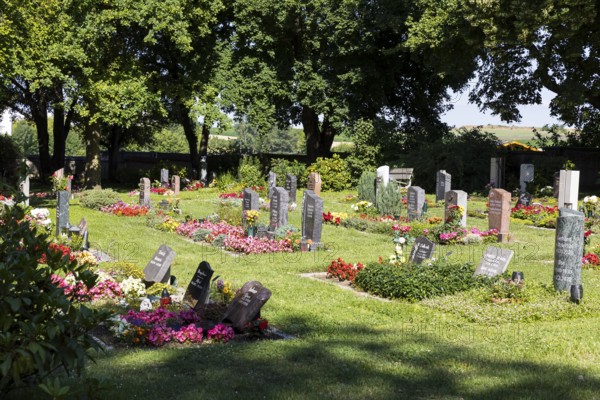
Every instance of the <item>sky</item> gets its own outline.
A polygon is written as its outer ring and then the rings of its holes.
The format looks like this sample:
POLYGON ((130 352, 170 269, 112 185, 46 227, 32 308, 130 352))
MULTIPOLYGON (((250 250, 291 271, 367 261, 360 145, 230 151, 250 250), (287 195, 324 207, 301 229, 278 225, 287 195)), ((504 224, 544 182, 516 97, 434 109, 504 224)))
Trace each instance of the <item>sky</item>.
POLYGON ((542 90, 542 105, 537 105, 519 106, 522 117, 521 122, 509 123, 503 122, 498 116, 494 116, 489 113, 484 113, 480 111, 476 105, 468 103, 468 94, 454 94, 452 101, 454 108, 442 116, 442 121, 454 126, 458 127, 466 125, 505 125, 529 127, 541 127, 547 124, 562 124, 559 120, 554 117, 550 116, 549 104, 554 94, 546 89, 542 90))

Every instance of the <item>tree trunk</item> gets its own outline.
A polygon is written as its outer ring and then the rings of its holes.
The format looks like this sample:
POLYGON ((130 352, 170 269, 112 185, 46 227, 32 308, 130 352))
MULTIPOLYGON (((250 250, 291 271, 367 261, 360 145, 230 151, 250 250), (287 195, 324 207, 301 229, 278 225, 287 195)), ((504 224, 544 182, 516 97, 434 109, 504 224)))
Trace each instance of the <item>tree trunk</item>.
POLYGON ((319 149, 320 145, 319 138, 320 134, 318 116, 312 108, 303 105, 302 118, 302 123, 306 141, 308 165, 314 163, 319 155, 319 149))
POLYGON ((64 167, 65 161, 66 140, 65 129, 65 117, 64 106, 60 105, 55 105, 54 108, 53 130, 54 142, 53 147, 52 166, 54 170, 56 170, 64 167))
POLYGON ((108 150, 108 157, 109 177, 110 181, 115 182, 118 180, 117 173, 118 167, 120 163, 120 150, 121 140, 123 133, 123 128, 119 126, 113 126, 111 129, 110 140, 108 150))
POLYGON ((335 136, 336 132, 334 128, 330 124, 328 118, 326 118, 322 125, 319 139, 319 143, 318 156, 321 157, 331 157, 332 153, 331 154, 331 149, 335 136))
POLYGON ((36 126, 38 141, 38 150, 40 162, 40 173, 42 177, 49 177, 53 171, 49 150, 49 141, 48 120, 46 107, 46 103, 40 90, 36 90, 33 99, 31 106, 31 114, 36 126))
POLYGON ((101 165, 100 142, 101 137, 98 123, 88 123, 85 129, 86 157, 85 176, 84 186, 89 189, 99 187, 101 186, 101 165))
POLYGON ((198 151, 198 139, 196 135, 194 122, 189 115, 190 110, 183 106, 181 106, 179 114, 180 119, 180 123, 182 124, 186 138, 188 142, 190 153, 190 159, 192 166, 192 177, 197 179, 199 175, 200 165, 200 157, 198 151))
POLYGON ((205 116, 205 120, 203 125, 202 128, 200 144, 199 153, 200 157, 205 157, 207 154, 208 144, 210 133, 210 128, 212 124, 212 121, 207 121, 205 116))

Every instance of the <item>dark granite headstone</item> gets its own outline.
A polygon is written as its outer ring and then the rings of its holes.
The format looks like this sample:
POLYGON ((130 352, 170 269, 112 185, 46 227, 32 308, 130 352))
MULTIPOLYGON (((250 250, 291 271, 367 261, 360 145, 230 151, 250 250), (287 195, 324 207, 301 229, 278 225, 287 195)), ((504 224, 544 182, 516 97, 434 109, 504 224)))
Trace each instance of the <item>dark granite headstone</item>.
POLYGON ((533 200, 533 195, 529 193, 525 192, 519 195, 516 205, 521 205, 526 206, 526 207, 531 205, 533 200))
POLYGON ((280 187, 275 187, 272 194, 270 204, 270 228, 269 230, 273 231, 279 227, 284 226, 288 224, 288 193, 284 188, 280 187))
POLYGON ((321 240, 323 215, 323 200, 312 191, 310 190, 306 190, 303 195, 302 226, 302 240, 311 240, 313 243, 312 250, 316 249, 321 240))
POLYGON ((291 174, 286 174, 286 179, 285 188, 288 192, 289 200, 292 203, 296 203, 297 182, 297 178, 295 175, 291 174))
POLYGON ((160 174, 160 182, 162 187, 168 188, 169 186, 169 170, 167 169, 161 169, 160 174))
POLYGON ((199 265, 187 288, 184 297, 184 301, 193 308, 197 308, 208 303, 210 292, 211 279, 214 273, 208 262, 202 261, 199 265))
POLYGON ((58 191, 57 196, 56 221, 56 235, 58 235, 69 227, 69 205, 70 193, 67 191, 58 191))
POLYGON ((581 285, 581 276, 582 260, 584 241, 584 213, 566 208, 560 208, 557 223, 555 242, 554 276, 553 275, 554 288, 558 291, 566 291, 570 290, 571 285, 581 285))
POLYGON ((407 197, 407 209, 408 217, 410 221, 418 219, 422 216, 422 212, 425 201, 425 190, 417 186, 412 186, 408 188, 407 197))
POLYGON ((489 246, 486 251, 477 268, 474 275, 485 275, 491 277, 501 274, 505 272, 514 254, 512 250, 505 249, 489 246))
POLYGON ((560 171, 558 171, 554 173, 553 180, 553 197, 558 199, 559 195, 560 181, 560 171))
POLYGON ((164 211, 168 211, 170 207, 170 206, 169 202, 165 199, 163 199, 159 204, 159 209, 164 211))
POLYGON ((174 192, 175 197, 176 196, 179 195, 180 191, 180 177, 177 175, 173 175, 171 179, 171 187, 174 192))
POLYGON ((520 188, 521 192, 525 192, 526 190, 527 183, 529 183, 533 182, 534 178, 534 171, 535 169, 533 164, 521 164, 520 167, 520 188))
POLYGON ((435 247, 435 243, 431 241, 425 237, 417 237, 414 243, 409 257, 409 261, 416 264, 420 264, 426 259, 430 259, 434 254, 435 247))
POLYGON ((150 180, 147 178, 142 178, 140 179, 139 198, 139 204, 142 206, 150 207, 150 180))
POLYGON ((161 245, 147 265, 144 270, 144 280, 148 282, 155 282, 168 283, 170 280, 170 267, 175 257, 176 253, 170 248, 166 244, 161 245))
POLYGON ((239 330, 243 329, 246 325, 257 317, 263 305, 268 301, 272 294, 270 290, 266 288, 258 281, 250 281, 245 284, 229 305, 221 321, 230 323, 234 328, 239 330))
POLYGON ((268 231, 266 227, 261 225, 257 228, 256 238, 260 239, 269 237, 268 236, 268 231))
POLYGON ((259 194, 251 189, 246 188, 243 190, 242 211, 242 217, 244 224, 246 221, 245 212, 252 210, 259 210, 259 194))
POLYGON ((451 190, 451 175, 444 170, 439 170, 436 175, 436 202, 441 201, 445 199, 445 193, 451 190))
POLYGON ((269 172, 268 181, 268 195, 269 199, 270 199, 277 184, 277 174, 271 171, 269 172))
POLYGON ((504 188, 504 183, 505 179, 504 177, 505 173, 504 162, 504 158, 500 157, 491 157, 490 180, 490 184, 495 188, 504 188))

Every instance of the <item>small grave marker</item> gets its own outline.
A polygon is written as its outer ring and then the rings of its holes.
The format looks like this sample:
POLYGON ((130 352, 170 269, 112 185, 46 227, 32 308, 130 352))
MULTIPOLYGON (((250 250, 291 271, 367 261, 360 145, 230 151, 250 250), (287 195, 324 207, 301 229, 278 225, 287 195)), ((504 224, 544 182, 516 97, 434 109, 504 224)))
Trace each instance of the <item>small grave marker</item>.
POLYGON ((174 195, 177 196, 180 194, 180 177, 177 175, 173 175, 171 179, 171 187, 174 192, 174 195))
POLYGON ((160 174, 160 182, 162 187, 168 188, 169 186, 169 170, 167 169, 161 169, 160 174))
POLYGON ((26 198, 25 203, 26 206, 29 206, 30 186, 30 180, 28 175, 27 175, 20 185, 20 189, 23 194, 26 198))
POLYGON ((451 190, 451 175, 444 170, 439 170, 436 175, 436 202, 441 201, 445 199, 445 193, 451 190))
POLYGON ((451 190, 446 192, 445 199, 445 215, 444 217, 446 221, 449 216, 450 212, 449 208, 452 206, 459 206, 463 208, 462 219, 461 217, 460 226, 466 227, 467 219, 467 193, 463 191, 459 190, 451 190))
POLYGON ((479 264, 474 274, 475 275, 483 275, 491 277, 502 274, 506 271, 509 264, 514 254, 515 251, 489 246, 486 250, 484 255, 479 264))
POLYGON ((209 299, 211 279, 214 273, 208 262, 202 261, 199 265, 187 288, 184 297, 184 301, 192 307, 196 309, 203 305, 207 304, 209 299))
POLYGON ((290 203, 296 203, 297 182, 297 178, 295 175, 291 174, 286 174, 286 179, 285 188, 288 192, 289 200, 290 203))
POLYGON ((315 250, 321 241, 323 214, 323 200, 312 191, 310 190, 305 190, 303 197, 302 228, 302 240, 311 240, 313 244, 310 250, 315 250))
POLYGON ((521 164, 520 169, 520 191, 522 192, 526 192, 526 187, 527 183, 533 182, 534 178, 534 165, 532 164, 521 164))
POLYGON ((425 190, 417 186, 412 186, 408 188, 407 199, 407 208, 408 218, 410 221, 421 218, 424 204, 425 204, 425 190))
POLYGON ((270 290, 266 288, 258 281, 251 281, 244 284, 240 291, 234 298, 228 307, 222 320, 224 322, 229 322, 236 329, 240 330, 244 328, 247 323, 257 318, 263 305, 268 301, 272 294, 270 290))
POLYGON ((242 219, 245 224, 245 211, 254 210, 259 210, 259 197, 258 193, 249 188, 245 188, 243 191, 242 210, 242 219))
POLYGON ((321 177, 319 173, 315 172, 311 172, 309 175, 308 180, 307 189, 312 191, 318 196, 320 196, 322 184, 321 177))
POLYGON ((64 230, 68 230, 69 226, 69 206, 70 192, 61 190, 57 192, 56 225, 56 234, 57 236, 63 232, 64 230))
POLYGON ((525 192, 519 195, 516 205, 522 205, 526 207, 531 205, 533 201, 533 195, 529 193, 525 192))
POLYGON ((417 264, 421 264, 425 259, 429 259, 433 256, 435 248, 435 243, 431 241, 425 237, 417 237, 414 243, 409 257, 409 261, 417 264))
POLYGON ((144 270, 144 280, 148 282, 155 282, 168 283, 170 280, 170 267, 176 255, 176 253, 170 248, 166 244, 161 245, 147 265, 144 270))
POLYGON ((498 230, 498 242, 504 242, 508 241, 511 209, 511 193, 503 189, 493 189, 490 191, 489 198, 488 217, 489 229, 494 229, 498 230))
POLYGON ((567 208, 560 208, 556 231, 555 242, 554 276, 553 277, 554 288, 558 291, 569 291, 572 285, 581 285, 581 271, 584 240, 584 213, 567 208))
POLYGON ((150 181, 149 179, 144 177, 140 179, 139 200, 139 204, 142 206, 150 207, 150 181))
POLYGON ((83 242, 82 246, 83 250, 88 250, 89 248, 88 226, 88 224, 86 218, 82 218, 78 226, 79 230, 79 234, 82 236, 83 242))

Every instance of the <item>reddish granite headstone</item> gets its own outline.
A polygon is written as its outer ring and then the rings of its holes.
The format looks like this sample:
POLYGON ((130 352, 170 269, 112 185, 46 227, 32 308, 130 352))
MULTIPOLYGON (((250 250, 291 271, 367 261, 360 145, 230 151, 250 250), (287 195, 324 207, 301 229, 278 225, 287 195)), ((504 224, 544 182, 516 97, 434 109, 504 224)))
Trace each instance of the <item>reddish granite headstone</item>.
POLYGON ((511 193, 503 189, 491 189, 489 197, 488 217, 489 225, 489 229, 496 229, 499 231, 498 238, 499 243, 508 241, 509 230, 511 209, 511 193))

